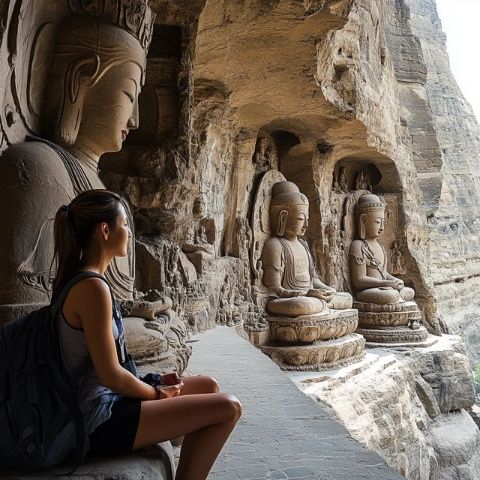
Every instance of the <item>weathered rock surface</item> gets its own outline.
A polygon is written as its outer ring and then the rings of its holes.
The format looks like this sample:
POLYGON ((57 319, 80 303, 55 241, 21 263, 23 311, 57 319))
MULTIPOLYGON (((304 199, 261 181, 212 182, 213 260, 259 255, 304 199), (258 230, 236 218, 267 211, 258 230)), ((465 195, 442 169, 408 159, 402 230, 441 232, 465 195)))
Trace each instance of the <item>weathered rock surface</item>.
MULTIPOLYGON (((122 153, 102 159, 102 175, 108 186, 125 194, 134 207, 138 233, 150 238, 160 237, 173 246, 189 245, 185 254, 197 273, 197 283, 182 274, 174 288, 179 299, 184 289, 210 301, 210 321, 220 321, 252 310, 242 302, 251 303, 248 230, 245 226, 260 173, 275 167, 309 196, 311 207, 308 237, 321 277, 338 289, 346 289, 345 273, 336 267, 345 245, 341 238, 342 205, 332 189, 336 168, 342 164, 373 169, 379 176, 374 191, 399 196, 398 224, 402 233, 401 251, 406 263, 405 281, 413 286, 430 332, 440 333, 439 319, 476 345, 475 291, 478 260, 475 253, 478 194, 475 177, 480 149, 478 127, 451 74, 434 1, 402 0, 315 2, 197 2, 182 10, 176 2, 158 2, 164 21, 153 40, 146 80, 160 101, 170 94, 179 100, 177 112, 162 120, 176 127, 169 130, 159 126, 148 141, 134 141, 122 153), (235 266, 229 278, 229 290, 239 290, 233 313, 221 306, 215 271, 222 268, 223 257, 235 266), (203 230, 209 251, 197 241, 203 230), (174 36, 175 27, 183 29, 183 38, 174 36)), ((156 255, 161 262, 167 262, 167 250, 156 255)), ((152 281, 158 289, 163 280, 152 281)), ((470 356, 476 362, 475 347, 470 356)))
POLYGON ((438 303, 438 310, 451 332, 459 334, 467 341, 469 355, 475 368, 479 361, 480 341, 477 334, 480 324, 478 316, 480 279, 480 259, 477 246, 480 229, 479 209, 480 205, 479 176, 480 128, 471 108, 463 96, 451 72, 443 33, 434 0, 406 0, 410 13, 412 31, 419 40, 428 74, 425 86, 435 131, 442 158, 442 189, 436 213, 428 218, 431 229, 431 268, 429 273, 438 303))
POLYGON ((478 478, 480 431, 467 410, 474 404, 474 393, 472 376, 462 340, 456 336, 445 335, 433 346, 423 349, 380 349, 368 350, 366 358, 362 363, 336 372, 309 374, 291 373, 290 377, 304 393, 331 407, 354 437, 384 458, 387 463, 409 479, 432 480, 451 478, 478 478))

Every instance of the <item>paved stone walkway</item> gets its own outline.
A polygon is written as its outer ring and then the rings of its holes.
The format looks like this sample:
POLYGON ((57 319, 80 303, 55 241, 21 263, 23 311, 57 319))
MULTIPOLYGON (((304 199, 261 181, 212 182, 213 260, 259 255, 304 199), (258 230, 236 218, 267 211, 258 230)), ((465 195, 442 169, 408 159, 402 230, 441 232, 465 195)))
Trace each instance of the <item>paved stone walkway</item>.
POLYGON ((243 404, 243 415, 227 444, 219 457, 208 479, 214 480, 292 479, 315 480, 399 480, 404 478, 389 468, 378 455, 367 450, 350 436, 346 429, 329 413, 311 399, 300 392, 290 379, 267 357, 228 327, 219 327, 193 338, 200 341, 192 343, 193 353, 189 366, 189 372, 214 376, 220 383, 223 391, 236 395, 243 404))

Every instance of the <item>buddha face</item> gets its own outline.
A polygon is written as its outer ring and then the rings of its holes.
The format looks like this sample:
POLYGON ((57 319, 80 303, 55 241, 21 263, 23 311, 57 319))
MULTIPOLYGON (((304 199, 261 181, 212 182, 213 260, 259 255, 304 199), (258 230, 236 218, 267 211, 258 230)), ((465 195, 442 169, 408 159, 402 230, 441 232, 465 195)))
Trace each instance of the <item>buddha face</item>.
POLYGON ((308 210, 308 205, 299 205, 290 208, 286 221, 285 228, 285 236, 303 236, 308 226, 309 213, 308 210))
POLYGON ((115 152, 120 151, 129 131, 138 128, 139 118, 138 98, 142 84, 143 71, 138 62, 131 61, 113 66, 89 90, 84 99, 82 119, 75 145, 81 148, 85 148, 99 156, 107 152, 115 152))
POLYGON ((362 215, 365 228, 365 235, 367 239, 371 239, 378 238, 384 229, 384 212, 380 210, 367 213, 362 215))

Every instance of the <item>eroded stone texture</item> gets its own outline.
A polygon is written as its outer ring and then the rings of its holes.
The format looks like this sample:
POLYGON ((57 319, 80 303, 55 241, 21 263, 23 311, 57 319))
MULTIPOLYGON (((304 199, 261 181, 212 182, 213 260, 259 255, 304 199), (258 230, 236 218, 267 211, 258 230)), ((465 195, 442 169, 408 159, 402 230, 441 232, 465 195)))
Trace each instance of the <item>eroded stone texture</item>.
POLYGON ((365 360, 356 366, 348 367, 340 371, 323 374, 301 373, 289 374, 303 392, 331 407, 355 438, 383 457, 387 463, 407 478, 421 480, 447 478, 453 472, 464 472, 450 478, 476 478, 478 474, 478 447, 480 440, 480 433, 477 426, 465 409, 474 404, 474 388, 468 360, 461 337, 442 336, 436 345, 423 349, 395 350, 380 349, 368 350, 365 360))
POLYGON ((431 239, 432 251, 430 276, 435 286, 435 291, 439 304, 439 311, 452 333, 459 333, 470 344, 471 358, 475 366, 478 362, 477 354, 479 343, 477 334, 479 322, 477 317, 480 263, 477 249, 479 225, 479 178, 478 159, 480 148, 480 129, 470 106, 464 98, 451 72, 445 46, 445 40, 434 0, 421 1, 407 0, 410 9, 412 30, 420 41, 426 66, 429 73, 425 87, 440 148, 443 162, 443 183, 437 211, 428 219, 432 230, 431 239))

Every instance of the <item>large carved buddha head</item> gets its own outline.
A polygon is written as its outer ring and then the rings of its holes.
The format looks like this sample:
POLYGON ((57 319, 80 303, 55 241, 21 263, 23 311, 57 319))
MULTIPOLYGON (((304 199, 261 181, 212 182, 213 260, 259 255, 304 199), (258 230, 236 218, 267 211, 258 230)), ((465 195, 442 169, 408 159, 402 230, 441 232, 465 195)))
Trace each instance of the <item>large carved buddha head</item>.
POLYGON ((69 0, 69 9, 74 14, 64 20, 59 27, 51 74, 51 79, 46 98, 46 125, 49 130, 48 138, 65 147, 74 146, 99 156, 107 152, 119 151, 129 131, 139 126, 138 97, 144 81, 147 49, 151 38, 154 17, 144 0, 117 1, 111 0, 69 0))
POLYGON ((273 185, 271 194, 272 196, 270 207, 270 220, 272 231, 275 235, 282 237, 288 234, 292 236, 303 236, 308 226, 309 210, 309 203, 307 197, 299 191, 298 187, 293 182, 283 181, 273 185))
POLYGON ((375 239, 379 237, 384 228, 385 204, 379 197, 373 194, 364 194, 359 199, 357 203, 357 212, 359 233, 361 240, 370 239, 375 239))

